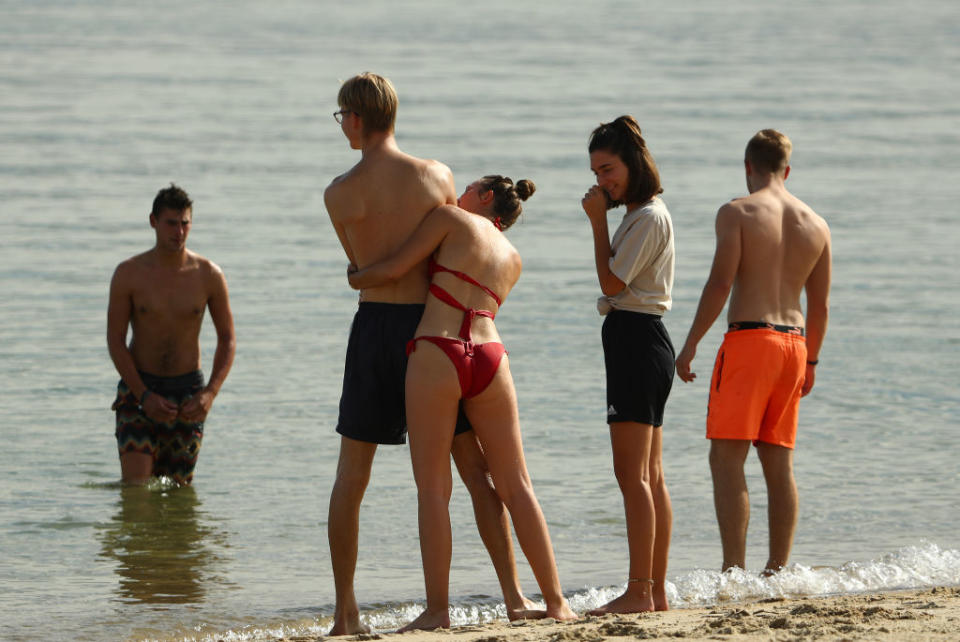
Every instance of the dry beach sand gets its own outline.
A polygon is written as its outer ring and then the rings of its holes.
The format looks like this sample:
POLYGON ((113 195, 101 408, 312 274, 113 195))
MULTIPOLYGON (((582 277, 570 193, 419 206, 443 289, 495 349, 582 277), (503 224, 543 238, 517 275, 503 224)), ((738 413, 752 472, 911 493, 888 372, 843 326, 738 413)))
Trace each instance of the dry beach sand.
POLYGON ((574 623, 560 623, 550 620, 513 623, 505 622, 463 626, 436 632, 377 633, 329 638, 313 636, 299 636, 274 639, 289 642, 311 642, 319 640, 384 640, 400 642, 437 642, 451 640, 458 642, 583 641, 596 642, 640 639, 725 640, 804 640, 960 640, 960 587, 939 587, 930 589, 790 599, 775 598, 749 603, 733 603, 707 608, 680 609, 654 614, 585 617, 574 623))

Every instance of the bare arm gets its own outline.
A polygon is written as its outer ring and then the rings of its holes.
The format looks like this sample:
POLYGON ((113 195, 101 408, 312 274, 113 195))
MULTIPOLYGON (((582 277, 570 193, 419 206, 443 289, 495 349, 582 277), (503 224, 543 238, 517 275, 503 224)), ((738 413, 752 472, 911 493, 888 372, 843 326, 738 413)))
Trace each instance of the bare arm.
POLYGON ((625 283, 612 273, 609 266, 612 253, 606 216, 607 197, 601 188, 595 185, 587 192, 582 200, 582 206, 590 221, 594 240, 595 262, 598 279, 602 293, 606 296, 614 296, 622 291, 625 287, 625 283))
POLYGON ((348 278, 352 288, 361 289, 379 286, 399 279, 416 265, 425 259, 437 249, 451 229, 452 215, 448 210, 448 206, 441 206, 431 211, 412 234, 394 254, 383 260, 357 271, 352 264, 348 272, 348 278))
POLYGON ((231 368, 235 354, 235 334, 232 314, 229 302, 227 283, 222 271, 211 263, 211 294, 208 300, 208 306, 213 323, 217 333, 217 344, 210 378, 203 390, 185 403, 181 409, 180 414, 186 420, 192 422, 204 421, 212 405, 214 399, 218 393, 231 368))
POLYGON ((716 227, 717 245, 710 274, 702 292, 696 313, 684 345, 676 361, 677 373, 684 382, 691 382, 697 377, 691 370, 691 364, 696 352, 697 345, 722 311, 734 282, 738 271, 741 255, 741 240, 739 214, 734 206, 726 204, 717 212, 716 227))
POLYGON ((111 280, 107 316, 107 345, 110 356, 120 376, 137 399, 141 399, 146 387, 138 373, 133 357, 126 342, 127 332, 131 318, 132 302, 132 292, 126 276, 124 266, 117 267, 111 280))
POLYGON ((127 330, 130 324, 133 301, 133 289, 131 283, 130 267, 121 264, 115 271, 111 281, 107 315, 107 345, 110 356, 122 380, 142 405, 144 413, 150 418, 160 421, 171 421, 177 416, 177 407, 159 395, 149 395, 144 399, 147 388, 139 374, 132 354, 126 342, 127 330))
POLYGON ((805 285, 807 304, 806 324, 807 346, 807 362, 805 379, 802 389, 802 395, 806 396, 812 390, 815 380, 815 364, 809 363, 818 361, 820 352, 827 328, 829 312, 829 294, 831 278, 831 243, 828 229, 826 241, 823 251, 817 263, 809 276, 805 285))
POLYGON ((327 211, 338 238, 347 256, 350 263, 355 263, 355 257, 349 239, 341 220, 348 214, 349 206, 342 197, 338 178, 324 191, 324 200, 327 211))

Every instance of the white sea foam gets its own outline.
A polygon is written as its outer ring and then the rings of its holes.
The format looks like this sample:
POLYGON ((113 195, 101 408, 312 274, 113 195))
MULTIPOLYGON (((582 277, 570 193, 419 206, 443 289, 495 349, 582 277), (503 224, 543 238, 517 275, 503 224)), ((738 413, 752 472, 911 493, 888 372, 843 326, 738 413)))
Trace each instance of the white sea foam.
MULTIPOLYGON (((727 572, 696 570, 667 582, 668 597, 673 608, 689 608, 765 599, 832 595, 878 591, 911 589, 947 585, 960 585, 960 550, 943 549, 934 543, 925 542, 917 546, 910 546, 866 562, 853 561, 838 567, 810 567, 797 563, 791 564, 774 576, 764 577, 752 570, 733 569, 727 572)), ((254 627, 184 639, 208 642, 219 640, 242 642, 287 636, 324 633, 330 626, 330 618, 322 618, 309 623, 268 627, 254 627)), ((380 604, 363 614, 362 621, 374 631, 392 631, 413 619, 422 612, 423 604, 417 601, 395 604, 380 604)), ((503 602, 485 598, 470 598, 451 605, 450 617, 452 626, 478 624, 506 618, 503 602)), ((598 607, 622 593, 624 586, 588 587, 568 594, 568 600, 574 611, 581 612, 598 607)), ((534 598, 538 608, 544 608, 543 602, 534 598)))

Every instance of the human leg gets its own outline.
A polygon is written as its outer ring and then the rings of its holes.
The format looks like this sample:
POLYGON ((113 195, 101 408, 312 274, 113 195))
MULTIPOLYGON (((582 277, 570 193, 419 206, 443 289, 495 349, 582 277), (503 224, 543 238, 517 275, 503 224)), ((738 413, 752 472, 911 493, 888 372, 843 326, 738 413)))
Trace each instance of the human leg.
POLYGON ((665 480, 662 461, 663 427, 653 428, 650 453, 650 482, 656 516, 652 573, 653 585, 653 598, 655 610, 660 611, 669 609, 665 588, 668 559, 672 530, 672 504, 665 480))
POLYGON ((744 463, 750 447, 750 441, 730 439, 712 439, 709 459, 713 481, 715 508, 720 531, 723 556, 722 571, 734 567, 745 568, 746 537, 749 518, 749 497, 744 472, 744 463))
POLYGON ((144 485, 153 475, 153 463, 157 446, 154 422, 144 414, 138 400, 130 391, 125 383, 121 379, 118 383, 116 398, 111 408, 115 411, 115 431, 121 468, 121 483, 132 485, 144 485))
POLYGON ((797 521, 798 505, 798 496, 793 471, 793 449, 787 448, 763 442, 757 442, 757 450, 762 466, 768 493, 769 555, 764 572, 777 572, 788 562, 797 521))
POLYGON ((143 485, 151 478, 153 467, 153 459, 152 455, 132 451, 120 455, 121 473, 121 480, 124 484, 133 485, 143 485))
POLYGON ((359 508, 368 482, 377 444, 341 437, 341 446, 335 482, 330 497, 328 517, 328 537, 334 578, 336 601, 333 626, 328 635, 344 635, 365 632, 369 630, 359 619, 359 608, 354 591, 354 576, 358 552, 359 508))
POLYGON ((654 543, 656 528, 656 511, 650 483, 650 457, 653 427, 648 424, 633 422, 618 422, 609 424, 613 454, 614 471, 622 494, 626 520, 629 555, 629 579, 625 593, 599 608, 588 612, 593 615, 612 613, 629 613, 655 610, 652 597, 654 543))
POLYGON ((452 541, 449 514, 449 501, 452 488, 450 457, 458 410, 460 392, 458 379, 451 363, 441 350, 431 344, 425 343, 410 355, 406 381, 406 409, 411 458, 418 492, 418 516, 421 552, 426 590, 426 607, 424 612, 399 631, 449 628, 449 573, 452 550, 452 541))
POLYGON ((516 397, 508 361, 505 357, 489 386, 481 394, 465 401, 465 408, 483 449, 496 491, 510 512, 519 543, 530 565, 546 603, 548 616, 560 620, 568 620, 576 618, 563 597, 548 529, 539 504, 534 494, 523 454, 516 397))
POLYGON ((458 471, 471 496, 477 527, 482 540, 490 556, 503 593, 508 618, 512 620, 527 616, 534 604, 523 596, 518 577, 507 512, 490 479, 486 460, 474 432, 471 430, 454 436, 452 452, 458 471))

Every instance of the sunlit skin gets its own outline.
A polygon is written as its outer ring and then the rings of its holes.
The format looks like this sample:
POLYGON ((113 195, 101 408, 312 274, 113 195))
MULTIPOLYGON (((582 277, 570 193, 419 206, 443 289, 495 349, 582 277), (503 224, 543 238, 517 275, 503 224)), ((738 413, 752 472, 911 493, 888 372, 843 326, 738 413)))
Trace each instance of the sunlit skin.
MULTIPOLYGON (((169 423, 178 419, 192 423, 204 421, 231 367, 235 351, 235 337, 226 281, 220 268, 210 261, 186 249, 186 243, 192 224, 192 209, 180 210, 164 209, 148 218, 155 233, 155 245, 151 250, 126 260, 117 267, 111 285, 107 318, 107 342, 111 357, 122 379, 139 400, 147 389, 139 374, 139 370, 159 376, 176 376, 199 369, 201 364, 199 337, 204 313, 208 308, 217 333, 217 345, 210 379, 202 390, 179 406, 157 394, 149 395, 142 405, 144 414, 156 422, 169 423), (126 339, 128 330, 132 330, 132 339, 128 345, 126 339)), ((129 451, 120 457, 123 482, 141 484, 152 476, 152 455, 129 451)))
MULTIPOLYGON (((361 151, 361 160, 351 169, 334 179, 324 192, 324 201, 337 236, 351 264, 363 267, 384 259, 412 234, 428 212, 441 205, 457 202, 452 173, 440 162, 412 157, 399 149, 392 131, 374 131, 364 125, 363 117, 341 105, 336 119, 351 149, 361 151)), ((353 584, 358 551, 360 505, 367 486, 377 445, 342 436, 336 479, 330 499, 327 527, 336 596, 333 625, 329 635, 365 633, 369 628, 361 622, 353 584)), ((472 431, 455 436, 451 453, 461 476, 470 493, 480 535, 489 553, 502 588, 509 619, 521 618, 532 605, 522 594, 517 576, 506 511, 490 481, 484 455, 472 431)), ((361 301, 395 304, 423 303, 427 295, 428 279, 426 261, 422 261, 394 282, 361 290, 361 301)))
MULTIPOLYGON (((672 523, 672 507, 662 468, 662 429, 635 422, 617 422, 609 424, 615 472, 623 497, 626 518, 630 564, 629 573, 630 580, 623 594, 599 608, 588 611, 590 615, 668 610, 669 606, 665 589, 666 568, 672 523)), ((609 298, 618 294, 627 286, 609 269, 612 252, 606 212, 614 205, 622 202, 629 188, 630 170, 619 155, 603 148, 590 152, 590 167, 597 181, 583 196, 582 206, 591 224, 594 240, 596 270, 602 293, 609 298)), ((628 211, 638 208, 643 203, 625 203, 628 211)))
MULTIPOLYGON (((775 324, 805 326, 807 361, 800 395, 807 396, 815 383, 815 367, 827 328, 831 274, 831 247, 829 225, 809 207, 787 190, 785 183, 791 168, 785 164, 779 171, 761 170, 745 160, 744 168, 749 195, 726 203, 718 210, 715 223, 716 248, 710 274, 705 284, 685 343, 676 360, 676 373, 683 382, 693 382, 697 375, 691 368, 698 344, 726 306, 728 322, 757 320, 775 324), (807 306, 806 314, 800 298, 805 292, 807 306)), ((744 467, 752 441, 743 438, 711 439, 710 465, 714 483, 714 500, 723 551, 722 569, 745 568, 746 544, 750 507, 744 467)), ((797 521, 798 500, 793 471, 793 449, 759 440, 756 445, 768 491, 769 556, 764 572, 775 573, 788 563, 797 521)))
MULTIPOLYGON (((596 178, 597 186, 614 202, 621 201, 629 184, 629 170, 619 155, 605 150, 596 150, 590 154, 590 161, 591 169, 596 178)), ((628 205, 628 209, 632 209, 638 204, 632 203, 628 205)), ((604 203, 604 213, 607 208, 607 203, 604 203)))
MULTIPOLYGON (((562 621, 576 618, 562 594, 548 530, 530 481, 523 454, 516 395, 507 357, 503 357, 492 380, 482 392, 463 400, 459 381, 448 358, 438 347, 426 342, 410 354, 406 382, 406 411, 409 424, 410 449, 418 495, 420 538, 427 597, 425 611, 400 631, 449 628, 449 575, 452 551, 449 505, 451 481, 449 449, 460 400, 483 450, 495 488, 509 511, 519 542, 543 594, 547 609, 525 611, 520 618, 551 617, 562 621)), ((518 252, 492 223, 496 218, 493 190, 482 190, 480 182, 471 183, 457 201, 464 207, 476 208, 476 212, 448 206, 435 209, 392 257, 359 270, 353 265, 347 275, 352 286, 359 289, 394 279, 433 254, 438 263, 472 276, 505 298, 521 274, 521 261, 518 252)), ((417 331, 417 336, 451 336, 463 322, 464 313, 435 297, 430 297, 417 331)), ((434 276, 459 301, 497 312, 488 294, 445 274, 434 276)), ((501 341, 492 318, 478 318, 471 322, 471 335, 477 345, 501 341)))

